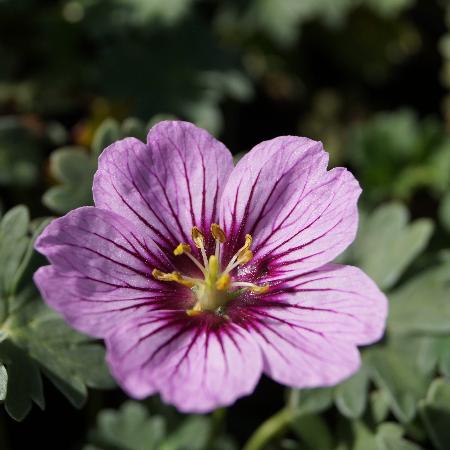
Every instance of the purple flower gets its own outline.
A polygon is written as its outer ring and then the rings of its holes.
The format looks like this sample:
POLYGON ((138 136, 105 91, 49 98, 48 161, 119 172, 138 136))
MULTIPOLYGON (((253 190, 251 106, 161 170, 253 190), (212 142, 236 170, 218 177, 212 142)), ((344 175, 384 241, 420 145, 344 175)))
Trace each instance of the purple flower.
POLYGON ((361 363, 357 346, 373 343, 383 335, 387 311, 386 299, 373 282, 357 268, 329 263, 354 240, 357 227, 357 200, 361 191, 356 179, 343 167, 327 171, 328 156, 320 142, 293 136, 280 137, 257 145, 234 168, 230 151, 206 132, 186 122, 161 122, 149 131, 147 145, 131 137, 114 143, 102 153, 93 186, 95 207, 82 207, 52 222, 38 239, 36 249, 47 257, 51 264, 36 271, 35 281, 48 305, 60 312, 75 329, 106 340, 108 362, 114 376, 129 395, 138 399, 159 392, 164 400, 187 412, 204 412, 233 403, 238 397, 252 393, 262 373, 285 385, 300 388, 334 385, 354 373, 361 363))

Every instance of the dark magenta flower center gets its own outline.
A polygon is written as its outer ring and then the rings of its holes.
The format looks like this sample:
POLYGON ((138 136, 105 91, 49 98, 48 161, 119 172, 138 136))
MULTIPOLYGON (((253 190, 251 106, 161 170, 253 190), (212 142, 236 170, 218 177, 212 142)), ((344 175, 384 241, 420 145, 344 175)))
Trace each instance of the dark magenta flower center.
POLYGON ((193 308, 187 310, 186 313, 191 316, 200 314, 204 311, 214 312, 223 315, 227 305, 231 300, 244 291, 250 291, 256 293, 266 293, 269 287, 267 284, 261 286, 248 282, 233 280, 233 272, 238 267, 246 264, 254 257, 251 250, 252 238, 250 234, 246 235, 244 244, 233 256, 224 268, 221 264, 221 247, 226 241, 226 235, 218 224, 212 223, 211 228, 211 233, 215 240, 215 253, 208 256, 205 247, 205 237, 197 227, 193 227, 191 231, 192 240, 200 251, 202 262, 193 256, 191 246, 185 243, 180 243, 174 250, 175 256, 186 255, 202 273, 203 278, 197 278, 184 275, 179 272, 164 273, 155 268, 151 274, 158 280, 176 282, 192 289, 196 302, 193 308))

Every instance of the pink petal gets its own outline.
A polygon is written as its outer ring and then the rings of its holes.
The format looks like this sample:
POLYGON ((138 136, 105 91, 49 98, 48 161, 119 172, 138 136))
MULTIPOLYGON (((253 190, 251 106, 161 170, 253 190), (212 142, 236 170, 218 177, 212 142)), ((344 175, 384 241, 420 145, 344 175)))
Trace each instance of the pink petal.
POLYGON ((62 314, 72 326, 93 336, 104 336, 116 325, 115 321, 156 308, 172 306, 183 307, 191 303, 189 290, 172 283, 159 283, 151 275, 151 271, 155 266, 164 270, 172 269, 170 261, 165 258, 149 237, 137 237, 134 225, 126 219, 111 212, 91 207, 84 207, 73 211, 61 218, 53 221, 44 231, 38 239, 35 246, 37 250, 48 258, 52 265, 40 268, 35 274, 34 279, 44 298, 49 305, 62 314))
POLYGON ((333 385, 348 377, 359 368, 359 356, 356 346, 370 344, 380 339, 384 331, 387 313, 387 300, 372 280, 357 268, 330 264, 308 274, 301 275, 284 282, 245 310, 252 336, 258 341, 264 354, 264 372, 278 382, 291 386, 301 388, 333 385))
POLYGON ((211 322, 205 321, 203 317, 188 318, 184 312, 177 313, 160 311, 153 313, 151 318, 142 318, 129 321, 107 339, 108 359, 112 372, 129 395, 138 398, 143 398, 152 393, 159 392, 165 402, 175 405, 180 411, 201 413, 210 411, 218 407, 230 405, 239 397, 250 394, 254 389, 261 375, 262 365, 261 353, 256 343, 245 330, 232 323, 227 323, 224 327, 214 323, 217 318, 211 317, 211 322))
POLYGON ((292 272, 307 272, 332 260, 354 240, 358 223, 357 200, 361 191, 357 182, 349 172, 340 167, 326 172, 327 156, 320 142, 298 137, 281 137, 260 144, 239 161, 226 186, 221 202, 221 220, 230 238, 228 257, 242 244, 246 233, 253 235, 254 262, 247 267, 249 272, 269 272, 287 276, 292 272))
POLYGON ((132 138, 116 142, 106 149, 99 158, 99 168, 95 176, 93 189, 96 206, 113 211, 150 230, 156 242, 171 252, 178 243, 190 241, 190 229, 196 225, 205 231, 209 230, 210 224, 218 219, 218 202, 224 185, 233 167, 232 157, 227 148, 205 131, 187 122, 165 121, 159 123, 150 130, 146 144, 132 138))

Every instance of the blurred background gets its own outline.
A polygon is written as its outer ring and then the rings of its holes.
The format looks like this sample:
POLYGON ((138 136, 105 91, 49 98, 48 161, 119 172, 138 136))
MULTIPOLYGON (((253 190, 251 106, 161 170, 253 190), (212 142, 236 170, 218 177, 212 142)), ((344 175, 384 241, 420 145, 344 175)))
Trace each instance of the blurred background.
MULTIPOLYGON (((144 139, 149 126, 159 120, 174 117, 195 122, 217 136, 238 156, 263 140, 286 134, 302 135, 322 141, 331 156, 331 166, 344 165, 352 170, 364 188, 361 204, 362 228, 357 244, 343 259, 361 266, 403 305, 419 290, 438 289, 442 301, 435 308, 437 315, 449 313, 448 253, 441 251, 450 245, 450 5, 446 0, 155 0, 0 0, 0 200, 3 213, 18 204, 27 206, 32 218, 61 214, 92 202, 90 190, 99 152, 114 139, 132 135, 144 139), (441 270, 431 285, 426 270, 441 270), (403 247, 394 247, 404 238, 403 247)), ((175 411, 152 399, 147 402, 126 404, 122 410, 99 412, 106 408, 119 408, 126 397, 117 390, 91 391, 83 408, 77 411, 49 381, 44 380, 46 411, 35 408, 20 424, 1 409, 0 449, 22 450, 38 444, 50 449, 225 449, 239 448, 257 425, 284 404, 284 389, 264 379, 255 394, 229 409, 226 421, 222 412, 186 425, 175 411), (157 414, 170 438, 163 447, 151 446, 148 435, 142 435, 143 445, 128 439, 144 428, 150 437, 162 432, 160 422, 149 422, 148 414, 157 414), (193 443, 202 431, 224 426, 230 436, 219 443, 193 443), (114 436, 114 429, 121 429, 129 438, 114 436)), ((272 445, 274 449, 373 449, 357 443, 355 423, 364 415, 350 415, 353 443, 337 448, 339 415, 342 411, 325 402, 319 426, 328 427, 333 444, 313 444, 300 432, 272 445)), ((382 419, 401 424, 403 436, 422 448, 450 448, 450 441, 436 441, 426 422, 417 426, 414 412, 405 418, 396 406, 382 419)), ((408 336, 427 332, 434 336, 436 328, 426 326, 419 320, 426 298, 422 295, 407 312, 407 321, 399 308, 393 307, 394 333, 408 336)), ((450 375, 450 350, 444 368, 427 365, 425 388, 413 401, 424 398, 431 381, 450 375)), ((378 373, 366 391, 382 393, 386 383, 378 373)), ((448 321, 436 330, 450 349, 448 321)))

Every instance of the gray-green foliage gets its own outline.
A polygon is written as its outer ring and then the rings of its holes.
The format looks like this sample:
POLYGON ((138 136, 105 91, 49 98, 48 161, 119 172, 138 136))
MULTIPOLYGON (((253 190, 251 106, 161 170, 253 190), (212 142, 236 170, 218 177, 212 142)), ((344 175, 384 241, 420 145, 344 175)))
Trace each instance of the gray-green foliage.
POLYGON ((66 147, 55 150, 52 154, 50 160, 50 169, 52 176, 60 183, 46 191, 43 197, 43 203, 50 209, 58 213, 64 213, 80 206, 92 204, 92 180, 97 167, 97 161, 100 154, 108 145, 121 138, 128 136, 134 136, 142 139, 145 135, 144 130, 144 125, 136 119, 129 119, 120 126, 118 122, 112 119, 107 119, 100 126, 94 135, 92 145, 90 150, 80 147, 66 147))
POLYGON ((39 166, 42 160, 42 156, 37 134, 22 121, 18 118, 11 116, 9 117, 4 117, 0 119, 0 185, 4 186, 29 187, 35 183, 39 175, 40 168, 39 166))
POLYGON ((390 302, 390 313, 386 335, 382 342, 363 351, 361 368, 359 372, 336 387, 301 391, 296 402, 299 419, 293 426, 306 448, 318 448, 318 434, 324 438, 322 447, 343 450, 417 450, 424 448, 422 443, 431 440, 438 449, 450 448, 450 437, 448 433, 449 412, 446 400, 449 391, 448 380, 450 373, 450 267, 448 255, 444 253, 442 259, 429 268, 411 277, 407 274, 412 267, 421 268, 418 258, 425 249, 433 233, 433 223, 427 219, 418 219, 410 222, 407 209, 402 204, 392 203, 380 207, 369 214, 363 214, 356 241, 340 260, 360 267, 373 278, 386 292, 390 302), (340 432, 332 431, 333 447, 327 440, 329 422, 323 423, 322 414, 334 405, 341 415, 340 432), (301 430, 299 424, 303 421, 314 429, 315 441, 301 430), (388 422, 394 418, 397 422, 388 422))
POLYGON ((406 207, 398 203, 391 203, 383 206, 374 211, 369 217, 361 213, 358 235, 355 243, 350 250, 351 257, 355 264, 362 269, 377 282, 382 289, 389 289, 395 284, 411 262, 425 249, 433 231, 433 222, 428 219, 419 219, 409 224, 409 213, 406 207))
POLYGON ((277 43, 281 45, 290 45, 298 36, 302 25, 313 19, 317 19, 328 25, 336 27, 342 24, 352 10, 363 5, 377 14, 387 18, 395 16, 400 12, 413 4, 414 0, 385 0, 381 1, 369 0, 305 0, 301 1, 291 0, 280 0, 275 2, 271 0, 253 0, 248 2, 245 11, 238 16, 239 12, 235 11, 236 16, 232 16, 235 22, 241 20, 243 26, 252 31, 262 31, 277 43))
POLYGON ((436 267, 427 270, 395 290, 391 295, 389 326, 391 332, 404 334, 411 333, 450 334, 450 261, 445 261, 436 267))
POLYGON ((60 391, 76 406, 80 407, 84 404, 87 394, 87 387, 106 388, 114 385, 104 362, 104 352, 103 347, 71 329, 59 316, 44 305, 30 278, 37 265, 42 262, 33 251, 34 240, 48 221, 42 220, 31 224, 27 209, 22 206, 17 206, 4 215, 0 223, 0 264, 2 268, 0 283, 0 396, 4 401, 7 412, 16 420, 22 420, 30 410, 33 402, 43 409, 45 405, 41 373, 46 374, 60 391))
POLYGON ((78 207, 92 204, 92 186, 93 178, 98 165, 98 157, 104 149, 117 140, 127 137, 135 137, 145 142, 147 130, 153 125, 161 120, 173 118, 173 116, 160 114, 151 119, 147 125, 135 118, 128 118, 120 124, 115 119, 106 119, 97 129, 94 135, 90 150, 82 147, 65 147, 55 150, 50 156, 50 171, 53 177, 58 183, 46 191, 42 199, 44 204, 51 210, 57 213, 62 214, 78 207))
POLYGON ((446 192, 446 193, 441 200, 439 210, 439 217, 442 224, 449 233, 450 233, 450 190, 446 192))
POLYGON ((399 110, 399 111, 379 113, 367 121, 352 127, 346 147, 348 157, 358 170, 359 178, 365 188, 365 200, 376 201, 384 200, 391 197, 407 200, 420 188, 427 188, 437 195, 441 195, 450 185, 450 139, 442 125, 438 121, 431 119, 419 120, 415 113, 410 110, 399 110))
POLYGON ((215 431, 213 418, 205 416, 192 416, 185 418, 176 417, 175 423, 169 424, 165 417, 159 413, 150 414, 144 404, 132 401, 128 401, 117 410, 104 410, 99 413, 97 420, 97 427, 89 433, 89 443, 82 450, 90 450, 94 449, 105 450, 236 450, 236 447, 230 438, 215 431))
POLYGON ((450 442, 450 379, 436 379, 431 385, 425 399, 420 402, 420 413, 424 421, 432 441, 436 447, 441 450, 447 450, 450 442))

